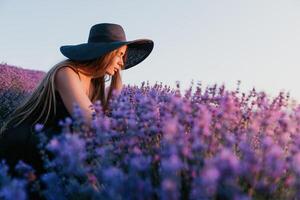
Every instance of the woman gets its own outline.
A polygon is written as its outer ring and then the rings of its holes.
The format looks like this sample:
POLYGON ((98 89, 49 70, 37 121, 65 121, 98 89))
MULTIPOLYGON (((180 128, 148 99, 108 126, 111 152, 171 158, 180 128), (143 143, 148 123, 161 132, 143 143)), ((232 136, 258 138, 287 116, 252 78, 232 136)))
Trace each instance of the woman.
POLYGON ((0 135, 0 159, 5 159, 10 168, 11 175, 15 175, 14 167, 20 159, 33 166, 37 175, 45 172, 42 160, 37 146, 39 142, 38 138, 35 134, 34 126, 37 122, 44 124, 44 131, 49 138, 61 132, 61 128, 58 124, 58 121, 73 116, 73 104, 76 103, 82 111, 83 116, 87 123, 91 122, 93 111, 90 107, 96 100, 100 100, 105 113, 108 108, 108 103, 114 89, 120 92, 122 88, 122 83, 120 71, 128 69, 143 61, 151 52, 154 44, 152 40, 142 39, 127 41, 123 28, 119 24, 101 23, 91 27, 87 43, 75 45, 68 45, 60 47, 61 53, 68 58, 52 67, 30 97, 12 113, 1 128, 0 135), (106 96, 104 75, 112 76, 111 83, 106 96))

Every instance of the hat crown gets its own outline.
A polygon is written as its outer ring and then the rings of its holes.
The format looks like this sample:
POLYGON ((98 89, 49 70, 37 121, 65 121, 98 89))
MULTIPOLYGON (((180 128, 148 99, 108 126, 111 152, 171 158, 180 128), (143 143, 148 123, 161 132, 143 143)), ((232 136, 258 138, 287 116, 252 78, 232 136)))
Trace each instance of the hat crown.
POLYGON ((122 41, 126 41, 126 37, 125 33, 123 29, 120 25, 116 24, 108 23, 100 23, 102 24, 97 24, 92 26, 90 30, 88 41, 88 43, 109 42, 115 42, 122 41))

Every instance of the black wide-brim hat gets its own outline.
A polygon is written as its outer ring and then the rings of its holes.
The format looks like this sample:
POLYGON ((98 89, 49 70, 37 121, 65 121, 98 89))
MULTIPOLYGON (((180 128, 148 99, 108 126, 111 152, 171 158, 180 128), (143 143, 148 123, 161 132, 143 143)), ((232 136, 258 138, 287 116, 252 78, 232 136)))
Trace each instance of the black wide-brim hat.
POLYGON ((95 59, 99 57, 124 45, 127 45, 127 57, 124 69, 128 69, 138 64, 144 60, 151 52, 155 43, 149 39, 138 39, 130 41, 126 41, 126 37, 125 33, 123 29, 120 25, 116 24, 108 23, 102 23, 91 26, 88 41, 89 42, 76 45, 69 45, 61 46, 60 50, 63 55, 72 60, 79 61, 86 61, 95 59))

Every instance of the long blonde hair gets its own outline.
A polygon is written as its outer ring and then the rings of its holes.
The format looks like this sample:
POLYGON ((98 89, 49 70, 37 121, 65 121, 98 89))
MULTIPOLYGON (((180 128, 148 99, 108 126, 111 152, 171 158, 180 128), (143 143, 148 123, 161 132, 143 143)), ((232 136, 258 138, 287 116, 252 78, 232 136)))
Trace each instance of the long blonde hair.
MULTIPOLYGON (((13 126, 15 127, 23 122, 23 121, 28 119, 33 120, 33 124, 40 123, 45 124, 53 112, 54 117, 56 114, 56 100, 54 78, 56 73, 58 69, 68 66, 74 69, 74 67, 78 74, 78 69, 82 73, 89 76, 93 77, 91 80, 91 85, 94 92, 91 98, 91 102, 95 103, 96 100, 100 100, 104 113, 107 113, 109 101, 112 96, 113 91, 117 86, 117 78, 120 78, 120 73, 118 70, 112 77, 111 82, 106 100, 105 97, 105 76, 106 70, 111 60, 115 55, 116 55, 118 48, 96 59, 87 61, 76 61, 68 59, 62 61, 56 64, 50 69, 42 80, 37 87, 30 96, 23 101, 21 105, 16 108, 8 117, 4 122, 0 130, 0 136, 7 129, 13 126)), ((123 70, 125 65, 127 57, 127 50, 124 56, 124 63, 123 70)))

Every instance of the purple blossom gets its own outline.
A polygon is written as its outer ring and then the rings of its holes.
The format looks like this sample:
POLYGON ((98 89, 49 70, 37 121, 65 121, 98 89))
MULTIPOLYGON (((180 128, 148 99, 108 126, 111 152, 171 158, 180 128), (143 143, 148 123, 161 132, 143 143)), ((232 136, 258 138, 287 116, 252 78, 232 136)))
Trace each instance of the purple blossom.
MULTIPOLYGON (((281 93, 271 100, 265 93, 254 89, 247 94, 239 91, 229 91, 223 84, 220 88, 215 84, 204 89, 198 84, 196 92, 192 94, 192 86, 182 95, 179 89, 180 85, 174 90, 161 84, 150 85, 143 82, 141 87, 133 86, 124 87, 121 93, 113 96, 110 102, 110 108, 107 113, 103 113, 101 102, 97 101, 91 109, 95 110, 91 127, 84 122, 81 110, 75 106, 73 119, 67 118, 59 124, 64 127, 62 134, 54 137, 49 141, 43 133, 43 126, 38 123, 35 127, 47 149, 40 150, 44 157, 47 151, 52 153, 53 158, 49 160, 48 171, 38 180, 23 183, 9 176, 7 167, 3 164, 0 168, 0 194, 9 198, 14 194, 26 198, 27 191, 25 185, 30 189, 34 188, 47 199, 162 199, 252 199, 267 198, 296 199, 299 195, 300 157, 298 153, 300 149, 300 106, 288 107, 288 97, 281 93), (42 191, 39 180, 46 186, 42 191)), ((36 87, 36 83, 42 78, 38 73, 21 70, 4 65, 0 67, 3 85, 0 89, 1 121, 36 87)), ((22 162, 16 167, 22 178, 35 170, 22 162)))
POLYGON ((42 124, 36 124, 35 127, 35 131, 38 132, 42 131, 42 130, 44 127, 44 125, 42 124))
POLYGON ((201 172, 202 173, 203 181, 204 182, 207 184, 216 184, 220 176, 220 174, 219 170, 215 167, 211 166, 213 167, 208 167, 201 172))
POLYGON ((26 181, 22 180, 13 179, 10 183, 4 186, 0 189, 0 197, 4 199, 11 200, 16 200, 14 199, 23 200, 27 199, 26 186, 26 181))
POLYGON ((300 175, 300 152, 296 154, 293 156, 292 166, 295 172, 300 175))

